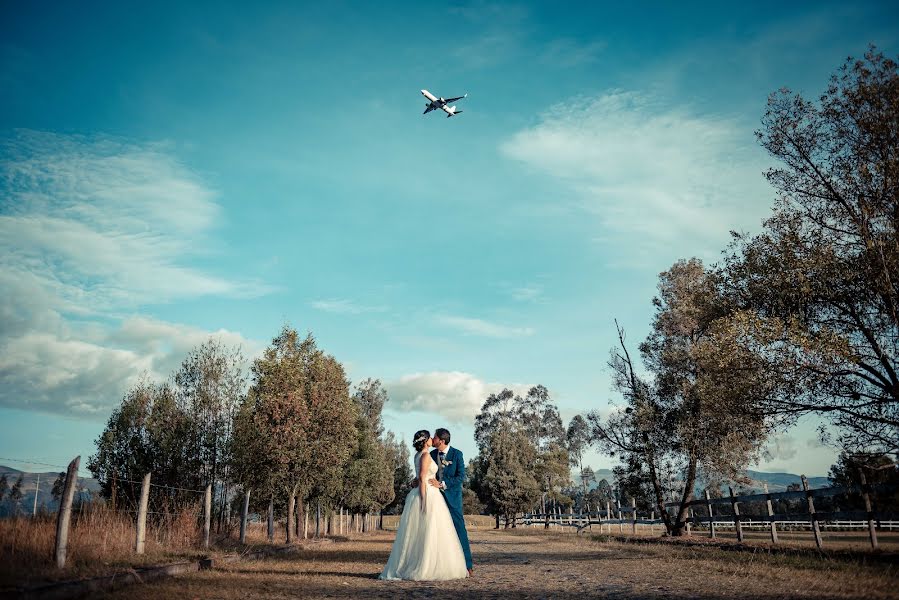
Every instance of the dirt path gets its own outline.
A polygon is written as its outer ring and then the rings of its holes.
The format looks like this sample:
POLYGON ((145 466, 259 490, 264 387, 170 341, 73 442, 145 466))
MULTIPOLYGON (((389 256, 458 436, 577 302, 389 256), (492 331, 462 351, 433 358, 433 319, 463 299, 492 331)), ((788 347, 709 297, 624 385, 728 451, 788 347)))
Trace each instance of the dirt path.
POLYGON ((596 541, 571 535, 537 532, 472 531, 471 536, 476 570, 472 579, 440 583, 379 581, 377 576, 386 561, 393 539, 392 533, 381 532, 275 558, 237 563, 156 583, 129 587, 104 598, 182 598, 189 599, 310 598, 562 598, 832 598, 899 598, 899 572, 895 565, 863 565, 811 557, 765 556, 707 548, 673 547, 661 544, 631 544, 596 541))

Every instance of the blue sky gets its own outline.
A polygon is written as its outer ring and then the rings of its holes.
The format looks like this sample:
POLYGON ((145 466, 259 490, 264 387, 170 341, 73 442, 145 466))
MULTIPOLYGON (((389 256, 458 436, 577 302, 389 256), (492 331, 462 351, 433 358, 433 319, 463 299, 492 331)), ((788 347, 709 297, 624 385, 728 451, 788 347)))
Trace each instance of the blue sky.
MULTIPOLYGON (((4 3, 0 9, 0 316, 0 456, 63 463, 76 453, 88 456, 110 410, 141 374, 164 379, 191 348, 213 334, 253 356, 287 323, 315 334, 321 346, 345 363, 352 381, 379 377, 391 393, 386 424, 406 438, 417 428, 449 425, 460 448, 473 457, 472 418, 486 395, 507 386, 522 390, 535 383, 547 385, 567 419, 615 400, 605 365, 619 319, 634 346, 648 333, 657 274, 683 256, 715 261, 733 229, 755 231, 774 196, 761 175, 769 161, 753 139, 769 93, 784 85, 816 97, 847 55, 861 56, 869 42, 897 55, 897 10, 888 3, 756 3, 731 7, 663 3, 639 7, 611 4, 389 3, 157 3, 150 5, 4 3), (422 87, 447 97, 468 92, 459 118, 423 115, 422 87)), ((759 468, 825 474, 834 452, 815 444, 814 421, 774 439, 771 456, 759 468)), ((608 458, 591 455, 594 467, 610 467, 608 458)))

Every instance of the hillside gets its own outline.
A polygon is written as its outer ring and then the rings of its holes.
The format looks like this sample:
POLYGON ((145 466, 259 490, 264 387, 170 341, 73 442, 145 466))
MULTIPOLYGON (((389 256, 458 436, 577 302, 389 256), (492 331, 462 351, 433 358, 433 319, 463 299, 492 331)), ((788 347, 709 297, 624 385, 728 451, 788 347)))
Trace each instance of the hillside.
MULTIPOLYGON (((6 466, 0 465, 0 476, 6 475, 10 490, 21 474, 23 478, 23 483, 22 487, 23 497, 18 511, 30 514, 33 510, 36 490, 37 492, 37 507, 45 506, 48 510, 53 511, 57 509, 57 503, 52 497, 51 491, 54 482, 59 474, 59 471, 50 471, 35 473, 22 471, 6 466)), ((79 493, 86 499, 90 494, 101 490, 99 485, 93 478, 83 477, 79 479, 79 488, 76 488, 76 499, 79 493)), ((13 512, 9 500, 9 489, 0 503, 0 516, 5 516, 13 512)))
MULTIPOLYGON (((739 489, 741 493, 753 491, 758 492, 763 491, 763 486, 766 482, 770 492, 781 492, 786 491, 788 485, 793 484, 801 485, 801 476, 797 474, 777 472, 771 473, 752 470, 747 470, 746 474, 752 481, 747 485, 733 485, 735 490, 739 489)), ((614 480, 614 475, 611 469, 597 469, 595 473, 597 483, 590 483, 590 489, 595 488, 598 482, 603 479, 612 484, 614 480)), ((808 477, 810 488, 814 489, 832 486, 828 477, 819 476, 808 477)), ((697 481, 697 488, 702 489, 703 481, 697 481)), ((722 492, 727 493, 727 482, 722 487, 722 492)))

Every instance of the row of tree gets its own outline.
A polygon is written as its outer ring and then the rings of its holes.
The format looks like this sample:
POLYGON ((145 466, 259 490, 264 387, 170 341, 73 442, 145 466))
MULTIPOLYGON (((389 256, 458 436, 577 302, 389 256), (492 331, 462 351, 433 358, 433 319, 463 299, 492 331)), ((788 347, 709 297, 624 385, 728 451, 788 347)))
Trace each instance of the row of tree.
POLYGON ((214 519, 221 531, 245 489, 251 491, 251 510, 262 514, 271 509, 287 517, 288 537, 295 535, 305 507, 311 504, 328 512, 340 507, 354 513, 364 514, 397 507, 403 496, 399 490, 412 479, 407 448, 384 430, 381 414, 388 395, 377 379, 362 381, 352 393, 342 364, 319 348, 311 334, 304 338, 286 326, 246 373, 240 352, 212 340, 192 351, 168 382, 141 382, 126 393, 121 405, 111 415, 88 466, 111 505, 133 509, 138 501, 143 474, 152 473, 151 504, 157 512, 177 510, 195 504, 208 484, 214 489, 214 519))
POLYGON ((681 535, 699 477, 708 482, 739 480, 742 470, 760 455, 769 433, 790 426, 803 415, 814 414, 830 422, 821 435, 845 449, 841 460, 857 467, 884 466, 895 475, 895 457, 899 451, 899 160, 899 80, 897 63, 871 49, 862 60, 847 60, 816 104, 786 89, 771 95, 757 139, 780 164, 766 173, 778 196, 772 212, 757 235, 735 234, 720 263, 707 267, 698 259, 680 260, 660 276, 650 334, 638 349, 642 365, 630 354, 623 329, 608 363, 624 403, 610 416, 588 414, 590 429, 601 450, 620 459, 619 486, 649 498, 671 534, 681 535), (674 497, 681 507, 670 517, 662 505, 674 497))

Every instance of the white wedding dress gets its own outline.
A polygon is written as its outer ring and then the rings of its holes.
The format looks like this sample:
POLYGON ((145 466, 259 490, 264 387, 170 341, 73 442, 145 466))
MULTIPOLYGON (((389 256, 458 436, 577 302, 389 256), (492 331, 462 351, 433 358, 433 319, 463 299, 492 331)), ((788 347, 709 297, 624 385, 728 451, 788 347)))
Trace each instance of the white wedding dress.
MULTIPOLYGON (((465 578, 467 573, 464 555, 442 492, 433 486, 427 485, 426 508, 422 513, 419 487, 413 488, 407 495, 403 512, 389 559, 379 579, 398 580, 447 580, 465 578)), ((416 475, 420 473, 420 462, 425 451, 416 453, 414 461, 416 475)), ((428 478, 434 478, 437 472, 437 465, 431 460, 428 478)))

